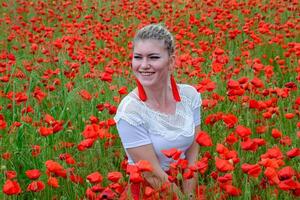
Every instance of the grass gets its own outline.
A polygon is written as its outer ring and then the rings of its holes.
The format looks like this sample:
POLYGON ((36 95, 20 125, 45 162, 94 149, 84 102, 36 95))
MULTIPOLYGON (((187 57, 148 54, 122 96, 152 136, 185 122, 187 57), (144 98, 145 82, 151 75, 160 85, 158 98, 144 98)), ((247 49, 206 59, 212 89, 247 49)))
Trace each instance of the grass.
MULTIPOLYGON (((0 151, 1 157, 0 181, 2 188, 7 179, 4 174, 9 169, 17 172, 16 178, 22 189, 22 194, 9 196, 1 192, 0 199, 70 199, 83 198, 87 188, 92 187, 85 177, 93 172, 98 171, 103 175, 103 187, 110 188, 111 183, 106 176, 111 171, 121 171, 124 177, 122 185, 129 180, 122 166, 125 154, 115 126, 106 127, 112 138, 98 138, 92 147, 80 152, 76 147, 84 138, 82 134, 91 116, 97 117, 102 127, 115 115, 109 113, 109 107, 119 105, 115 98, 123 98, 117 93, 120 86, 127 86, 128 92, 134 88, 133 76, 130 70, 130 51, 129 44, 136 29, 143 23, 150 23, 152 16, 156 19, 162 18, 164 23, 170 26, 176 36, 180 30, 185 32, 184 38, 177 41, 177 57, 186 54, 191 57, 175 70, 179 82, 198 86, 204 78, 200 76, 189 77, 184 71, 192 72, 195 68, 189 59, 195 59, 201 56, 206 60, 200 64, 203 76, 216 83, 216 89, 202 92, 202 99, 214 99, 214 93, 224 97, 224 101, 218 101, 215 107, 202 107, 202 129, 212 136, 213 147, 201 147, 201 156, 206 150, 213 156, 209 163, 209 167, 205 174, 199 178, 199 183, 207 187, 206 194, 208 199, 218 199, 225 196, 229 199, 251 199, 258 195, 263 199, 290 199, 295 197, 289 192, 281 190, 276 186, 267 185, 266 190, 258 187, 265 178, 262 172, 256 180, 242 172, 241 166, 244 162, 254 164, 260 161, 260 156, 272 147, 278 146, 284 155, 291 149, 299 146, 299 140, 297 124, 300 120, 293 102, 299 97, 299 83, 296 70, 299 57, 294 52, 288 57, 284 57, 290 48, 287 44, 300 41, 296 22, 300 20, 296 10, 289 10, 283 6, 287 2, 279 1, 277 6, 266 2, 251 6, 242 4, 231 10, 228 3, 219 1, 212 5, 207 2, 194 2, 200 9, 193 5, 189 7, 185 1, 179 4, 176 0, 172 4, 172 13, 165 9, 169 3, 162 3, 158 10, 152 2, 147 0, 142 4, 137 4, 130 0, 126 8, 124 3, 104 1, 96 2, 84 1, 79 5, 72 3, 66 7, 66 2, 49 2, 42 5, 36 1, 32 3, 20 1, 11 2, 5 1, 9 6, 0 5, 0 26, 2 30, 0 37, 0 53, 12 53, 16 58, 14 63, 7 58, 0 59, 1 67, 6 69, 0 76, 10 75, 9 82, 0 82, 0 112, 8 126, 0 131, 0 151), (215 150, 218 143, 225 144, 237 153, 241 161, 235 165, 232 184, 242 190, 240 197, 226 196, 224 192, 218 192, 218 183, 210 175, 216 171, 214 157, 219 155, 215 150), (231 146, 225 143, 225 138, 236 129, 227 128, 221 120, 212 125, 207 125, 203 122, 210 115, 220 112, 236 114, 239 124, 250 128, 252 132, 251 138, 263 138, 267 145, 259 147, 254 153, 240 149, 240 141, 231 146), (47 185, 47 177, 45 164, 46 160, 54 160, 83 178, 82 184, 75 184, 68 178, 59 178, 59 188, 55 189, 47 185), (261 114, 267 110, 260 111, 248 108, 248 102, 242 101, 246 97, 262 101, 277 97, 278 114, 274 114, 270 119, 265 119, 261 114), (242 96, 238 96, 232 101, 228 96, 227 82, 231 79, 236 80, 246 76, 249 80, 249 87, 242 96), (30 181, 25 174, 25 170, 38 169, 43 173, 39 179, 45 183, 45 189, 40 192, 30 192, 25 190, 30 181), (47 113, 57 120, 63 120, 63 130, 46 137, 39 136, 39 126, 50 126, 44 119, 47 113), (228 60, 221 72, 216 73, 212 72, 213 54, 216 47, 223 49, 228 60), (269 65, 273 66, 274 74, 267 83, 264 71, 256 75, 251 63, 259 59, 264 66, 269 65), (284 98, 275 93, 264 96, 262 90, 284 89, 287 82, 294 82, 297 86, 296 90, 291 90, 288 97, 284 98), (102 81, 99 76, 95 78, 84 78, 85 74, 91 72, 92 67, 101 73, 110 68, 113 72, 111 82, 102 81), (272 128, 277 128, 291 138, 292 144, 286 146, 279 143, 279 139, 274 139, 271 135, 272 128), (11 91, 16 98, 17 92, 24 92, 29 99, 21 103, 6 97, 11 91), (58 157, 64 153, 70 153, 77 163, 71 166, 58 157), (255 90, 250 82, 255 76, 263 81, 265 87, 255 90), (37 86, 47 95, 41 102, 32 96, 37 86), (274 17, 278 17, 280 27, 289 22, 294 23, 296 27, 272 28, 274 17), (269 24, 270 34, 263 34, 258 31, 260 21, 269 24), (246 26, 262 41, 258 44, 243 28, 251 19, 253 23, 246 26), (41 154, 35 158, 31 155, 31 145, 41 145, 41 154), (78 64, 77 71, 72 79, 66 76, 66 72, 73 72, 69 63, 78 64), (90 101, 84 99, 78 94, 83 89, 88 91, 93 97, 90 101), (202 49, 201 42, 207 42, 206 48, 201 55, 192 54, 192 49, 202 49), (59 73, 43 80, 42 76, 50 70, 60 69, 59 73), (261 135, 256 133, 256 126, 267 125, 267 131, 261 135), (231 40, 227 31, 237 29, 242 32, 231 40), (280 34, 284 36, 280 44, 267 42, 280 34), (56 39, 64 40, 61 50, 53 45, 56 39), (194 15, 199 24, 189 24, 190 15, 194 15), (59 147, 62 142, 70 142, 75 145, 71 147, 59 147), (284 117, 287 112, 295 113, 295 117, 289 120, 284 117), (279 59, 285 60, 286 69, 280 69, 279 59), (32 43, 36 43, 38 47, 34 54, 30 51, 32 43), (69 92, 65 85, 70 82, 74 83, 73 89, 69 92), (25 78, 17 78, 16 73, 20 70, 25 74, 25 78), (204 26, 214 32, 210 35, 202 31, 204 26), (33 107, 33 112, 27 113, 22 110, 29 106, 33 107), (22 122, 20 127, 11 128, 13 122, 22 122), (96 109, 99 104, 107 105, 103 111, 96 109), (287 28, 295 37, 285 37, 287 28), (220 26, 227 23, 229 28, 224 32, 220 26), (7 38, 12 33, 16 36, 9 42, 7 38), (188 36, 189 32, 195 34, 196 38, 192 39, 188 36), (88 62, 93 59, 98 62, 93 66, 88 62), (3 158, 8 151, 11 155, 10 159, 3 158), (26 63, 33 68, 32 72, 26 69, 26 63), (250 14, 244 14, 244 9, 250 9, 250 14), (95 49, 91 48, 92 39, 95 43, 95 49), (92 15, 93 19, 84 19, 88 15, 92 15), (227 17, 229 12, 233 16, 232 20, 227 17), (285 12, 278 12, 279 8, 283 8, 285 12), (100 22, 104 28, 97 28, 100 22), (240 55, 240 62, 234 59, 240 55), (33 23, 32 19, 41 18, 33 23), (26 116, 32 120, 23 120, 26 116), (249 56, 243 55, 248 50, 249 56), (51 9, 55 15, 51 17, 51 9), (223 16, 218 20, 214 17, 223 16), (42 52, 49 50, 49 54, 42 52), (55 56, 58 60, 54 63, 55 56), (94 4, 96 9, 91 8, 94 4), (53 85, 55 90, 50 89, 53 85), (278 196, 274 191, 278 191, 278 196)), ((285 166, 290 166, 299 173, 300 168, 299 156, 292 159, 284 158, 285 166)), ((299 177, 294 177, 299 183, 299 177)))

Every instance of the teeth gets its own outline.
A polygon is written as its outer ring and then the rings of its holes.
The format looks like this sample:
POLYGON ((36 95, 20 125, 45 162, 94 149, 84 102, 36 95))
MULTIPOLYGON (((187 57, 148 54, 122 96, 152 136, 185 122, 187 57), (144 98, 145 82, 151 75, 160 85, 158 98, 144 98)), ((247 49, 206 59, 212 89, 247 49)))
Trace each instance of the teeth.
POLYGON ((149 76, 155 73, 153 72, 140 72, 142 75, 149 76))

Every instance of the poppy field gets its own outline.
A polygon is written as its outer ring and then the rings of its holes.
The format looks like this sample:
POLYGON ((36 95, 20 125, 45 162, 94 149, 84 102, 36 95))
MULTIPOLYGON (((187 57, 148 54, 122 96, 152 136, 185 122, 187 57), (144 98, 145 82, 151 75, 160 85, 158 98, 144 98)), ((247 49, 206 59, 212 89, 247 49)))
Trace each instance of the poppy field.
MULTIPOLYGON (((150 23, 164 23, 176 39, 176 62, 175 77, 177 82, 193 85, 202 96, 201 119, 201 130, 195 137, 200 146, 199 159, 195 165, 189 167, 186 160, 178 159, 181 152, 176 149, 165 149, 165 155, 174 159, 171 168, 170 181, 188 179, 198 174, 197 199, 300 199, 300 3, 296 0, 249 0, 245 1, 227 0, 137 0, 110 1, 106 0, 48 1, 2 0, 0 6, 0 161, 0 199, 118 199, 129 181, 138 183, 143 181, 142 172, 152 170, 148 163, 142 160, 134 166, 129 166, 113 119, 121 99, 136 86, 131 69, 132 38, 138 29, 150 23)), ((147 187, 142 199, 157 199, 160 192, 147 187)))

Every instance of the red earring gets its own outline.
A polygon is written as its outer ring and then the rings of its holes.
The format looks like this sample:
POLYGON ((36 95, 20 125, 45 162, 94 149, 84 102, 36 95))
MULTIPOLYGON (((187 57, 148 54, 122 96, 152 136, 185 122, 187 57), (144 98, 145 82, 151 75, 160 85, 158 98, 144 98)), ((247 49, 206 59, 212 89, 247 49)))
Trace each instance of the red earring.
POLYGON ((146 101, 147 100, 147 96, 144 89, 142 85, 138 79, 136 79, 136 80, 138 91, 139 98, 143 101, 146 101))
POLYGON ((170 75, 170 79, 171 87, 174 99, 176 100, 174 101, 180 102, 181 100, 177 86, 174 78, 173 75, 170 75))

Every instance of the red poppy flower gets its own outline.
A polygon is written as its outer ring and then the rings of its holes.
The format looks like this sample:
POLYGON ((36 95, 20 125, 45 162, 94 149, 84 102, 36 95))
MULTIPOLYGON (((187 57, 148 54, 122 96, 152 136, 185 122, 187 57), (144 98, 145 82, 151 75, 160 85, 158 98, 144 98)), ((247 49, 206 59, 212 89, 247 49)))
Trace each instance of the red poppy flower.
POLYGON ((241 194, 241 190, 238 188, 232 185, 228 184, 229 185, 225 185, 224 188, 225 192, 231 196, 240 196, 241 194))
POLYGON ((286 119, 293 119, 295 115, 294 113, 286 113, 285 116, 286 119))
POLYGON ((27 188, 27 191, 36 192, 38 192, 44 190, 45 186, 45 184, 41 181, 34 181, 30 183, 27 188))
POLYGON ((84 180, 80 175, 76 175, 72 173, 70 176, 70 180, 74 183, 77 184, 81 184, 85 181, 84 180))
POLYGON ((196 138, 196 142, 201 146, 212 146, 213 144, 211 139, 209 135, 209 134, 204 131, 199 131, 197 134, 196 138))
POLYGON ((226 114, 228 115, 222 115, 222 119, 225 124, 227 128, 233 128, 238 121, 238 119, 235 115, 231 114, 226 114))
POLYGON ((87 188, 86 192, 85 193, 85 197, 86 195, 87 199, 92 200, 96 199, 97 196, 95 192, 94 191, 93 192, 91 188, 87 188))
POLYGON ((295 170, 291 167, 289 166, 285 166, 287 167, 284 167, 277 172, 279 179, 282 180, 288 179, 295 175, 296 174, 295 170))
POLYGON ((55 121, 54 117, 48 114, 45 114, 44 119, 44 120, 48 125, 52 125, 55 121))
POLYGON ((64 171, 65 171, 63 167, 58 163, 52 160, 49 160, 45 162, 45 164, 47 168, 48 171, 51 172, 52 172, 58 175, 59 174, 60 174, 64 171))
POLYGON ((117 182, 123 177, 121 172, 109 172, 107 176, 108 180, 109 180, 113 182, 117 182))
POLYGON ((129 93, 127 91, 127 87, 126 86, 122 86, 118 91, 119 94, 122 95, 129 93))
POLYGON ((87 149, 88 148, 92 147, 94 143, 94 142, 97 140, 93 139, 89 138, 91 139, 86 139, 82 141, 78 144, 77 148, 79 151, 83 151, 87 149))
POLYGON ((31 155, 34 157, 38 156, 41 152, 41 149, 39 145, 32 145, 31 150, 31 155))
POLYGON ((47 95, 38 87, 37 86, 32 94, 34 98, 35 97, 38 101, 40 103, 47 95))
POLYGON ((142 178, 141 173, 137 172, 133 172, 131 173, 130 174, 130 179, 129 177, 130 181, 130 182, 135 183, 140 183, 144 181, 143 176, 142 178))
POLYGON ((226 143, 227 143, 231 145, 237 142, 238 140, 238 139, 235 135, 235 133, 231 133, 226 137, 226 141, 225 139, 226 143))
POLYGON ((70 165, 75 164, 76 164, 76 161, 70 154, 66 153, 65 154, 61 154, 60 157, 62 157, 63 161, 64 159, 67 164, 72 164, 70 165))
POLYGON ((194 177, 194 171, 188 168, 184 171, 183 176, 184 180, 190 179, 194 177))
POLYGON ((216 152, 220 154, 225 154, 229 152, 229 149, 222 144, 217 144, 216 148, 216 152))
POLYGON ((207 171, 208 167, 208 161, 209 161, 207 157, 205 157, 201 158, 198 162, 197 160, 196 167, 197 165, 197 170, 202 174, 203 174, 207 171))
POLYGON ((253 152, 257 150, 258 146, 258 144, 251 139, 249 138, 244 141, 239 144, 241 144, 241 148, 244 150, 249 151, 253 151, 253 152))
POLYGON ((150 162, 146 160, 141 160, 137 162, 136 165, 138 167, 139 171, 143 172, 146 171, 151 171, 153 170, 152 166, 150 162))
POLYGON ((232 180, 232 174, 226 174, 223 176, 221 176, 217 178, 217 180, 221 185, 222 186, 225 184, 231 184, 232 180))
POLYGON ((18 182, 17 181, 13 181, 9 179, 8 179, 3 186, 2 190, 4 194, 5 193, 7 195, 16 195, 21 193, 22 191, 20 186, 18 182))
POLYGON ((252 83, 255 87, 259 88, 263 88, 264 86, 264 84, 261 79, 260 79, 256 77, 254 77, 251 82, 251 85, 252 83))
POLYGON ((273 131, 271 133, 273 138, 276 138, 274 139, 282 137, 282 132, 279 130, 275 128, 271 130, 273 131))
POLYGON ((116 194, 109 188, 105 188, 102 192, 102 193, 97 196, 97 199, 108 199, 110 200, 115 199, 116 194))
POLYGON ((37 169, 33 169, 31 170, 27 170, 25 173, 27 177, 33 180, 38 179, 39 178, 41 174, 39 170, 37 169))
POLYGON ((59 183, 57 178, 53 177, 50 176, 48 179, 47 184, 55 188, 58 188, 59 187, 59 183))
POLYGON ((92 138, 96 139, 98 137, 98 133, 100 130, 100 128, 98 124, 93 124, 89 125, 86 125, 84 131, 82 132, 82 136, 83 135, 85 139, 92 138))
POLYGON ((282 159, 283 157, 283 155, 279 147, 275 146, 275 147, 268 149, 266 153, 261 155, 261 159, 270 158, 282 159))
POLYGON ((53 129, 51 126, 50 128, 44 127, 40 127, 39 130, 40 135, 45 137, 53 134, 53 129))
POLYGON ((161 151, 166 157, 171 158, 177 151, 177 149, 175 148, 170 148, 172 149, 165 150, 161 150, 161 151))
POLYGON ((7 179, 12 179, 16 178, 17 174, 16 172, 12 170, 7 170, 9 171, 5 171, 5 175, 7 179))
POLYGON ((291 178, 281 181, 280 182, 278 185, 278 187, 282 190, 288 191, 289 190, 298 190, 300 189, 300 185, 299 181, 297 181, 291 178))
POLYGON ((278 177, 277 173, 275 169, 271 167, 267 167, 264 173, 264 176, 267 177, 270 182, 270 184, 278 184, 280 181, 278 177))
POLYGON ((241 137, 243 138, 244 137, 250 136, 252 133, 250 128, 245 127, 241 125, 238 125, 236 128, 235 132, 241 137))
POLYGON ((81 90, 79 93, 80 96, 84 99, 90 101, 92 99, 92 95, 87 91, 85 90, 81 90))
POLYGON ((294 148, 290 150, 285 154, 290 158, 293 158, 299 156, 300 156, 300 149, 298 148, 294 148))
POLYGON ((254 165, 245 163, 241 166, 243 172, 248 174, 249 175, 254 177, 258 177, 260 175, 261 171, 261 167, 257 164, 252 164, 254 165))
POLYGON ((149 197, 155 193, 155 191, 152 187, 146 186, 145 188, 145 192, 144 192, 147 197, 149 197))
POLYGON ((98 172, 94 172, 92 173, 87 176, 87 180, 89 180, 89 182, 93 184, 102 182, 103 178, 101 174, 98 172))
POLYGON ((221 159, 217 157, 215 158, 215 162, 217 170, 221 171, 222 172, 226 172, 234 170, 234 166, 227 160, 221 159))
MULTIPOLYGON (((6 128, 7 124, 5 120, 0 118, 0 130, 2 130, 6 128)), ((1 113, 0 115, 1 117, 1 113)))
POLYGON ((9 152, 4 152, 1 157, 5 160, 9 160, 10 159, 12 154, 9 152))

